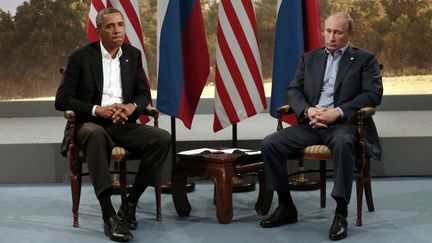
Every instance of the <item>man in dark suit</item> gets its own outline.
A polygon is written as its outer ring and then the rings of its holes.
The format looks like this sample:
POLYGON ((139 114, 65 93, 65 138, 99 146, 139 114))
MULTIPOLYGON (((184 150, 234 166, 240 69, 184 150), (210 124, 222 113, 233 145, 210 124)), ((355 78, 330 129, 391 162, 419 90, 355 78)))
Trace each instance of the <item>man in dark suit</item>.
MULTIPOLYGON (((77 138, 79 146, 86 152, 89 172, 94 189, 101 206, 105 233, 113 241, 127 241, 134 238, 128 229, 136 229, 137 225, 135 214, 137 202, 147 186, 152 185, 161 175, 162 168, 170 149, 170 134, 164 130, 136 123, 137 118, 143 113, 150 101, 149 91, 145 81, 140 51, 132 46, 123 43, 125 36, 125 29, 123 15, 117 10, 110 7, 99 12, 96 19, 97 31, 101 41, 89 44, 76 50, 70 55, 66 69, 56 95, 55 106, 58 111, 73 110, 77 116, 77 138), (133 152, 143 154, 138 173, 133 187, 127 198, 126 203, 121 205, 117 216, 111 202, 112 186, 112 181, 109 170, 109 160, 111 151, 114 145, 121 146, 133 152)), ((67 145, 68 139, 67 134, 63 145, 67 145)))
MULTIPOLYGON (((304 54, 301 59, 294 78, 287 91, 287 102, 294 111, 299 121, 298 125, 288 127, 281 131, 267 136, 262 142, 262 154, 265 166, 266 180, 270 190, 276 190, 279 198, 279 206, 270 217, 261 221, 261 227, 274 227, 297 222, 297 211, 291 198, 287 173, 286 160, 308 146, 315 144, 325 144, 331 149, 334 163, 334 185, 331 195, 337 202, 334 220, 329 232, 329 239, 334 240, 339 240, 347 237, 347 208, 351 195, 355 163, 356 125, 356 113, 359 108, 370 106, 375 107, 380 104, 383 92, 382 82, 379 65, 376 56, 364 50, 352 47, 349 43, 354 33, 352 20, 347 13, 339 12, 332 15, 326 19, 324 32, 325 40, 325 48, 316 49, 304 54)), ((381 156, 381 150, 376 129, 371 118, 365 125, 368 155, 375 159, 379 160, 381 156)))

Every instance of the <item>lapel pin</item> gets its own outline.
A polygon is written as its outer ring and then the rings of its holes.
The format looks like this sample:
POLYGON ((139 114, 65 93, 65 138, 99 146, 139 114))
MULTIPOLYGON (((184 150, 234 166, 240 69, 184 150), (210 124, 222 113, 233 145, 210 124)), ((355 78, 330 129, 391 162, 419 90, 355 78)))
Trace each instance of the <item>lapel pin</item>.
POLYGON ((128 62, 130 60, 126 59, 125 58, 125 62, 128 62))

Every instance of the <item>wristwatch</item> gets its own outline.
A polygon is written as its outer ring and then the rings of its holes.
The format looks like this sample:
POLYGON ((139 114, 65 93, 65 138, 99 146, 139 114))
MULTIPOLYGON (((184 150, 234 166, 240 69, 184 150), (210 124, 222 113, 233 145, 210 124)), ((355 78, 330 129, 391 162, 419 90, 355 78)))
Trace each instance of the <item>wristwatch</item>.
POLYGON ((308 109, 311 107, 306 107, 303 113, 303 114, 307 119, 308 117, 308 109))
POLYGON ((308 119, 308 109, 311 107, 306 107, 302 114, 301 114, 299 118, 299 122, 302 122, 308 119))

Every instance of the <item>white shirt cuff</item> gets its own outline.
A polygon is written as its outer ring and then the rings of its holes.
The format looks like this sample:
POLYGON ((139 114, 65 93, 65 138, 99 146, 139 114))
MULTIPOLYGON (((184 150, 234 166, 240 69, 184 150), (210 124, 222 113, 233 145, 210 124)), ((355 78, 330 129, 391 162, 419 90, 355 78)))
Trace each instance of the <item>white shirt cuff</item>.
POLYGON ((341 108, 337 107, 335 108, 340 112, 341 116, 340 118, 343 119, 344 117, 344 113, 341 108))
POLYGON ((96 113, 96 109, 97 105, 94 105, 92 109, 92 116, 96 117, 97 116, 96 113))

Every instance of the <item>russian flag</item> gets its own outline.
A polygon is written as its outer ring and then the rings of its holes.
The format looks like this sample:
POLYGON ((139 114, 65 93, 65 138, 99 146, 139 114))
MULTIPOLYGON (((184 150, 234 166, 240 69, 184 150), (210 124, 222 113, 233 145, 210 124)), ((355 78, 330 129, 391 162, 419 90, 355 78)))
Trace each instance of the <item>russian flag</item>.
MULTIPOLYGON (((303 52, 318 48, 322 46, 322 41, 320 23, 320 17, 318 0, 278 0, 278 7, 276 27, 275 45, 273 71, 271 100, 270 105, 270 113, 272 117, 277 117, 276 109, 285 104, 285 100, 286 90, 294 77, 297 66, 303 52)), ((295 116, 291 116, 284 120, 291 124, 295 124, 296 120, 295 116)))
POLYGON ((158 17, 158 71, 157 108, 164 113, 182 120, 185 126, 190 129, 192 124, 193 117, 210 70, 208 50, 204 28, 204 24, 199 0, 166 0, 162 1, 157 1, 158 17))

